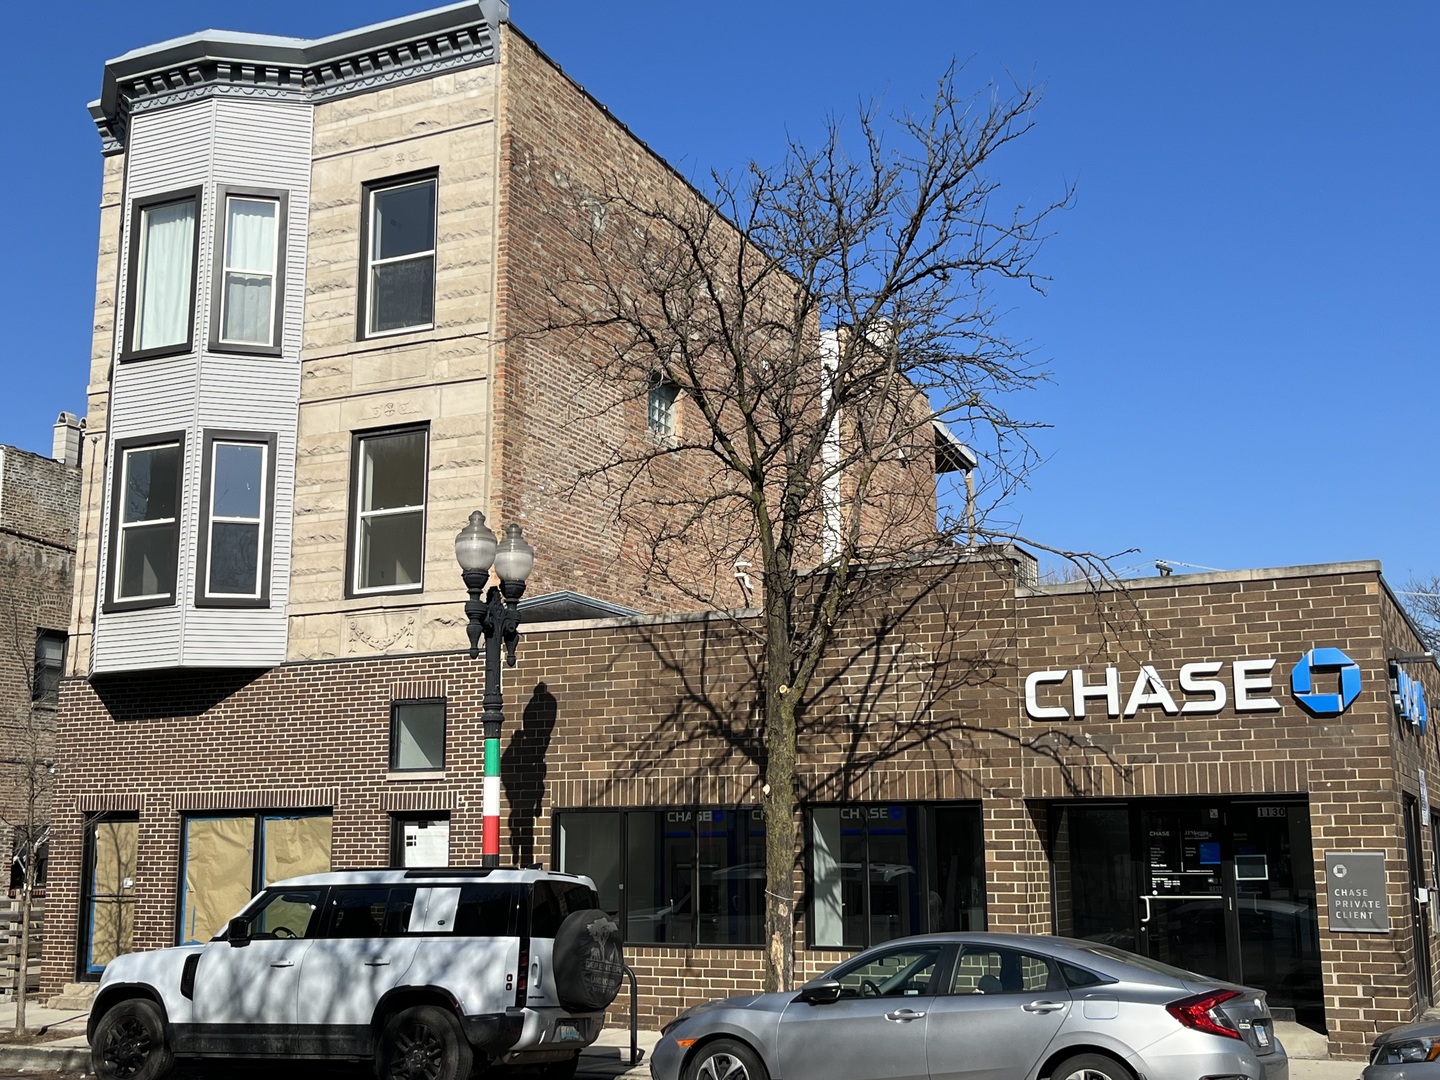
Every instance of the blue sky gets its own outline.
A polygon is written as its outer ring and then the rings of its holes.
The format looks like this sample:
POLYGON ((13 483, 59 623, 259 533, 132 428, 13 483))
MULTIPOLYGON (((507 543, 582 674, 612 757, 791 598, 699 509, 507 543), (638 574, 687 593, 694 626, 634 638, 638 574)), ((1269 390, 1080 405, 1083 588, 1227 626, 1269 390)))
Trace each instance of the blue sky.
MULTIPOLYGON (((998 163, 1003 203, 1053 200, 1072 181, 1078 191, 1036 264, 1053 281, 1046 296, 1010 296, 1009 333, 1029 341, 1054 381, 1015 410, 1052 426, 1035 437, 1047 460, 1010 507, 1024 532, 1053 545, 1108 553, 1139 547, 1116 564, 1148 573, 1155 558, 1224 569, 1379 557, 1392 584, 1440 570, 1430 453, 1440 381, 1436 365, 1440 326, 1440 82, 1433 76, 1440 7, 1433 3, 975 3, 929 0, 883 5, 836 0, 707 5, 639 0, 614 5, 561 0, 512 0, 512 19, 643 139, 689 174, 776 159, 788 135, 809 136, 830 112, 845 116, 871 97, 896 107, 923 102, 952 56, 966 63, 962 87, 1011 76, 1046 86, 1036 129, 998 163)), ((421 10, 424 2, 251 0, 243 6, 148 0, 123 8, 80 0, 62 8, 28 3, 6 17, 13 43, 0 76, 12 123, 11 164, 0 178, 11 216, 0 263, 0 319, 10 329, 0 353, 7 380, 0 441, 47 453, 55 414, 84 410, 95 264, 100 145, 84 105, 98 95, 105 58, 206 27, 312 37, 421 10)))

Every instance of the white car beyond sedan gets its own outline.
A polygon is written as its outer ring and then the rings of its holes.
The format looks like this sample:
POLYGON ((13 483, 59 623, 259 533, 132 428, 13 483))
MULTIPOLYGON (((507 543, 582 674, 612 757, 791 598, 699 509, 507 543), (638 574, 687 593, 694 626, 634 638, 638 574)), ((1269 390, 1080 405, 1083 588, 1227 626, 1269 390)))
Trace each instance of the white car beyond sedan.
POLYGON ((1054 937, 978 933, 925 935, 892 941, 862 953, 794 992, 745 996, 695 1006, 666 1025, 650 1060, 653 1080, 1181 1080, 1288 1080, 1288 1057, 1276 1039, 1264 992, 1217 981, 1102 944, 1054 937))

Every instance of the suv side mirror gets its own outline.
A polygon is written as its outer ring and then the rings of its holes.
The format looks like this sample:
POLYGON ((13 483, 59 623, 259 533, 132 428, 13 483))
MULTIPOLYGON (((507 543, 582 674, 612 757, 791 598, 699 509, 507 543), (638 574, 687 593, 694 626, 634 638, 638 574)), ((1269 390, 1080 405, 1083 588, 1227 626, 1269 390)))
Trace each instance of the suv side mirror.
POLYGON ((226 936, 230 945, 234 947, 244 947, 250 943, 249 928, 249 920, 244 917, 234 917, 228 922, 226 936))
POLYGON ((842 990, 840 982, 834 979, 824 979, 813 982, 802 988, 797 997, 797 1001, 814 1005, 835 1002, 840 996, 842 990))

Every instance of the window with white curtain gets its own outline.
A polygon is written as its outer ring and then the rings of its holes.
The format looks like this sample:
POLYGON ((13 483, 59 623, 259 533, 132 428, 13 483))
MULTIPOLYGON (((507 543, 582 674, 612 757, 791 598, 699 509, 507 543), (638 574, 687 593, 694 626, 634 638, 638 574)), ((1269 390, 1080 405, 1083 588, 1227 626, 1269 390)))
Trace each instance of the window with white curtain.
POLYGON ((175 604, 184 439, 182 432, 117 442, 112 496, 108 573, 108 609, 175 604))
POLYGON ((369 186, 366 190, 365 293, 361 324, 363 337, 428 328, 433 325, 436 260, 437 177, 427 177, 369 186))
POLYGON ((283 287, 284 194, 257 194, 222 191, 223 209, 220 225, 222 232, 217 248, 215 298, 212 304, 212 345, 222 348, 239 347, 267 349, 277 345, 283 287))
POLYGON ((127 355, 134 356, 183 351, 191 346, 195 289, 195 271, 199 190, 195 190, 137 201, 132 211, 127 337, 127 355))
POLYGON ((409 428, 356 435, 354 454, 354 506, 351 531, 351 594, 418 590, 422 587, 427 459, 428 427, 409 428))
POLYGON ((206 431, 202 480, 200 547, 198 561, 196 605, 262 606, 268 602, 275 435, 263 433, 206 431))

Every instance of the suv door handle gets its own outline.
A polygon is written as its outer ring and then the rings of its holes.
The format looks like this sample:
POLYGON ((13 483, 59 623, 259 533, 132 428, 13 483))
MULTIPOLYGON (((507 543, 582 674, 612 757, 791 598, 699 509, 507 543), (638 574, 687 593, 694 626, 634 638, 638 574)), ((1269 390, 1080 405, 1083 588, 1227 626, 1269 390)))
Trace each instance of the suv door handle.
POLYGON ((905 1008, 885 1014, 887 1020, 903 1023, 922 1018, 927 1014, 920 1012, 905 1008))
POLYGON ((1048 1013, 1064 1009, 1066 1007, 1065 1003, 1045 1000, 1036 1000, 1021 1006, 1024 1011, 1035 1013, 1048 1013))
POLYGON ((294 962, 289 960, 281 960, 279 961, 271 962, 269 966, 273 968, 288 968, 294 966, 294 962))
POLYGON ((387 958, 379 957, 364 962, 364 966, 378 967, 381 966, 387 966, 391 963, 387 958))

